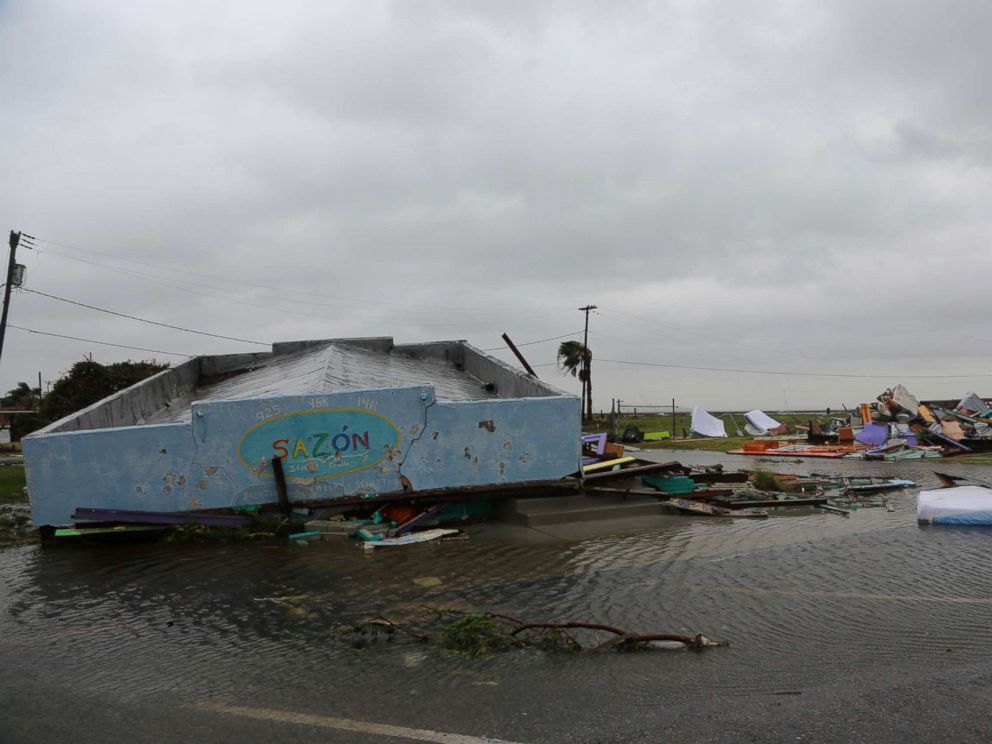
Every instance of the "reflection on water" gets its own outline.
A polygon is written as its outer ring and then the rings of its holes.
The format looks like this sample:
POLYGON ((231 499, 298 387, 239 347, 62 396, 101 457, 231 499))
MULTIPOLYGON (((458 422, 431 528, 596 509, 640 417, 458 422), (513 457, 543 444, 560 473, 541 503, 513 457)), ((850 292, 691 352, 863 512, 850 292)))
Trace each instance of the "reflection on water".
MULTIPOLYGON (((99 694, 112 691, 121 698, 179 691, 184 695, 241 698, 264 691, 269 696, 319 688, 323 694, 357 695, 355 681, 380 696, 416 694, 429 678, 432 692, 500 686, 524 697, 552 686, 578 710, 596 698, 589 690, 610 688, 616 711, 659 704, 659 695, 690 696, 700 690, 732 692, 799 688, 906 665, 930 667, 983 654, 992 638, 992 530, 919 528, 915 521, 915 491, 892 495, 896 512, 868 508, 848 518, 810 511, 761 521, 673 517, 665 527, 633 533, 528 543, 487 538, 485 529, 473 540, 362 553, 345 542, 298 546, 137 544, 11 548, 0 553, 0 648, 99 694), (336 640, 335 627, 369 611, 392 612, 424 604, 485 608, 536 619, 567 618, 609 623, 640 631, 701 632, 731 641, 732 647, 699 655, 683 653, 554 658, 519 652, 470 663, 400 641, 360 651, 336 640), (441 584, 427 589, 414 580, 435 576, 441 584)), ((930 463, 774 462, 779 472, 897 475, 935 486, 930 463)), ((678 454, 685 461, 754 467, 753 461, 712 453, 678 454)), ((990 469, 941 463, 938 469, 961 474, 990 469)))

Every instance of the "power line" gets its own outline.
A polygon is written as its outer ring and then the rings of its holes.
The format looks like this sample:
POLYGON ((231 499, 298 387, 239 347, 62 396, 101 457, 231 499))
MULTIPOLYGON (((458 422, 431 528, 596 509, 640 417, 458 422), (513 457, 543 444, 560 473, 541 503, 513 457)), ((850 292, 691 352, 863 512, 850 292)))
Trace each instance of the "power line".
POLYGON ((9 323, 7 327, 30 333, 66 339, 107 346, 128 349, 175 356, 190 357, 194 355, 145 348, 100 341, 89 339, 31 329, 18 326, 9 323))
POLYGON ((597 362, 605 363, 702 371, 728 372, 750 374, 760 374, 792 376, 840 378, 873 379, 894 379, 898 378, 911 379, 939 379, 985 377, 992 377, 992 374, 975 373, 971 374, 936 375, 882 374, 867 375, 836 373, 820 373, 785 371, 744 369, 694 366, 643 362, 624 360, 596 359, 597 362))
POLYGON ((42 296, 59 301, 116 316, 158 326, 205 336, 246 343, 265 346, 271 346, 269 343, 233 337, 190 329, 178 326, 150 320, 102 308, 35 290, 22 288, 22 291, 42 296))
MULTIPOLYGON (((538 344, 570 337, 581 334, 582 330, 553 337, 543 339, 529 342, 517 343, 516 346, 526 346, 538 344)), ((505 345, 500 347, 497 347, 485 349, 480 350, 486 352, 494 351, 498 351, 506 349, 505 345)))
MULTIPOLYGON (((355 298, 335 295, 343 300, 406 310, 449 310, 454 312, 491 315, 494 310, 499 311, 524 312, 547 311, 546 307, 530 309, 517 306, 505 308, 488 308, 484 310, 454 306, 392 303, 364 298, 355 298)), ((190 273, 189 268, 178 268, 166 265, 132 258, 40 238, 34 238, 40 242, 46 244, 97 255, 114 260, 137 264, 175 273, 187 279, 190 273)), ((315 293, 297 289, 247 282, 230 277, 197 272, 198 276, 229 284, 236 284, 272 292, 277 291, 284 294, 294 294, 322 298, 326 297, 327 293, 315 293)), ((549 312, 560 312, 564 310, 560 308, 549 312)), ((62 255, 49 250, 51 255, 62 255)), ((71 256, 60 256, 72 260, 71 256)), ((103 268, 111 268, 104 265, 103 268)))
MULTIPOLYGON (((280 307, 261 304, 257 301, 245 299, 238 299, 190 288, 199 287, 214 288, 193 282, 128 270, 81 258, 66 255, 47 249, 36 249, 36 253, 43 255, 56 256, 60 258, 93 266, 176 290, 202 297, 258 309, 266 309, 324 320, 327 316, 301 311, 295 308, 280 307)), ((278 297, 279 301, 327 307, 337 309, 354 309, 353 305, 346 305, 285 297, 278 297)), ((408 317, 410 323, 425 327, 449 328, 452 322, 431 323, 408 317)), ((490 326, 493 322, 492 318, 482 322, 473 321, 458 323, 462 327, 490 326)), ((374 325, 381 325, 381 321, 349 318, 347 322, 374 325)), ((419 312, 428 313, 433 317, 441 314, 422 308, 419 312)), ((553 314, 554 310, 540 313, 531 313, 531 316, 553 314)), ((405 310, 403 315, 408 315, 415 311, 405 310)), ((463 315, 470 311, 466 311, 458 314, 463 315)))
POLYGON ((738 343, 737 340, 728 338, 713 334, 700 328, 687 325, 661 321, 651 318, 646 318, 614 308, 605 308, 601 308, 608 313, 617 314, 649 325, 662 326, 679 330, 698 336, 706 336, 724 343, 738 343))

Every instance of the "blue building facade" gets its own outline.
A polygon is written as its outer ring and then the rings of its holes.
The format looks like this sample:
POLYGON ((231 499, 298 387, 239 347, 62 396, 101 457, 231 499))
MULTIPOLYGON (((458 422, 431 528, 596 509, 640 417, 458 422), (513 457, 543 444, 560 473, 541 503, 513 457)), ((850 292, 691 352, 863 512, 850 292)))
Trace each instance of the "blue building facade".
POLYGON ((65 525, 76 507, 160 511, 191 511, 273 503, 277 499, 271 459, 281 457, 291 503, 328 505, 337 499, 376 498, 388 494, 553 481, 576 473, 580 463, 581 402, 459 341, 397 346, 388 338, 277 343, 271 353, 198 358, 164 372, 22 440, 33 519, 37 525, 65 525))

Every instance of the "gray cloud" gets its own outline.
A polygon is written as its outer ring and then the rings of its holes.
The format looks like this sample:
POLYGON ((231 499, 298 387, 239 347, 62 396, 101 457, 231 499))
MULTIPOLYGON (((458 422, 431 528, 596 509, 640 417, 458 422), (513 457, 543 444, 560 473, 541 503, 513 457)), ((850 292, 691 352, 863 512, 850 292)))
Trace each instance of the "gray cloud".
MULTIPOLYGON (((464 336, 484 347, 496 347, 504 329, 521 342, 576 331, 586 301, 602 305, 590 343, 597 358, 708 366, 910 374, 985 373, 984 293, 975 280, 988 274, 990 136, 985 3, 959 1, 932 8, 886 2, 790 3, 755 0, 741 3, 392 3, 278 4, 12 3, 0 4, 0 92, 6 105, 0 148, 6 176, 0 206, 9 226, 74 247, 38 243, 41 253, 22 252, 33 288, 158 320, 241 337, 272 339, 381 334, 407 340, 464 336), (175 268, 178 273, 79 251, 79 247, 175 268)), ((898 379, 852 381, 625 368, 603 362, 595 368, 598 397, 696 400, 715 407, 851 403, 898 379)), ((16 296, 11 321, 19 325, 113 342, 193 353, 233 350, 240 346, 93 314, 27 294, 16 296)), ((0 372, 0 388, 42 374, 53 378, 86 351, 114 360, 130 353, 10 332, 0 372)), ((989 385, 989 377, 905 382, 923 395, 952 395, 989 385)), ((555 342, 525 348, 535 363, 552 363, 555 342)))

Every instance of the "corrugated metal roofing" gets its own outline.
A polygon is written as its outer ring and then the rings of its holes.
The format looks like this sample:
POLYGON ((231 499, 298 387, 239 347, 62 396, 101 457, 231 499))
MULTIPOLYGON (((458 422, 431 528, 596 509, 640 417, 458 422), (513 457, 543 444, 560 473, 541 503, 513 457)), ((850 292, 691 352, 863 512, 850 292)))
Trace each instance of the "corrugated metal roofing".
POLYGON ((421 384, 433 385, 438 400, 475 400, 499 397, 485 390, 481 381, 441 359, 414 356, 394 351, 386 352, 342 344, 330 344, 283 355, 273 355, 252 369, 239 372, 216 381, 202 381, 195 390, 172 400, 168 406, 147 419, 145 423, 178 423, 190 420, 192 401, 228 400, 327 393, 341 390, 392 387, 421 384))

